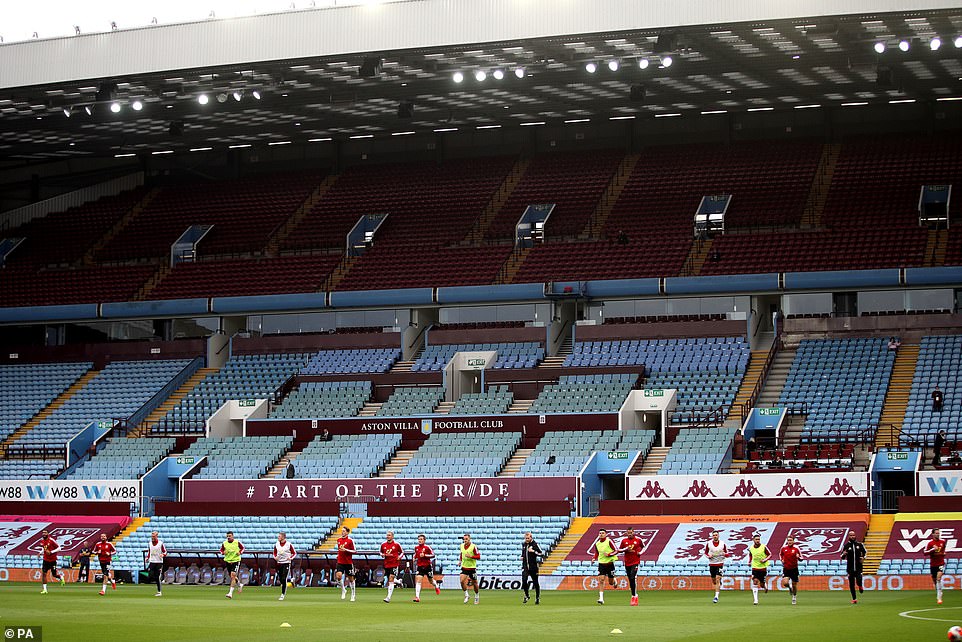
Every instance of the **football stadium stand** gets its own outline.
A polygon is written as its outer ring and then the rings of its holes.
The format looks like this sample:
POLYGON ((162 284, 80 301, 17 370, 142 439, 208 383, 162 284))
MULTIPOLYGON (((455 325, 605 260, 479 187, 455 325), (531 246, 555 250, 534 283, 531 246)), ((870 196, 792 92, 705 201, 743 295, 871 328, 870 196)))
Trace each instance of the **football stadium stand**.
POLYGON ((459 352, 482 351, 497 351, 497 358, 492 367, 497 369, 524 368, 534 368, 544 359, 545 352, 542 346, 535 342, 523 342, 521 343, 489 343, 467 344, 449 344, 429 345, 415 361, 412 367, 412 371, 439 371, 443 369, 455 354, 459 352))
POLYGON ((72 384, 94 366, 89 361, 76 363, 64 363, 9 365, 0 366, 0 440, 5 439, 51 403, 72 384))
POLYGON ((962 439, 962 432, 959 427, 962 422, 962 384, 959 380, 959 373, 962 368, 962 335, 926 337, 922 339, 908 406, 901 432, 909 437, 919 438, 930 445, 938 431, 945 430, 948 440, 962 439), (935 410, 931 395, 937 386, 942 391, 944 399, 941 410, 935 410))
POLYGON ((689 474, 705 472, 713 474, 719 472, 731 447, 735 430, 718 427, 710 428, 690 428, 681 430, 668 453, 661 467, 660 474, 689 474))
POLYGON ((194 475, 193 479, 257 479, 268 472, 292 446, 293 441, 292 437, 271 436, 269 437, 204 437, 191 444, 184 452, 185 456, 198 458, 207 457, 207 465, 194 475))
POLYGON ((0 479, 11 480, 48 479, 55 475, 63 466, 63 460, 24 459, 22 460, 0 460, 0 479))
POLYGON ((396 387, 388 399, 376 411, 377 416, 401 416, 430 415, 443 399, 445 394, 444 388, 437 386, 415 386, 411 387, 396 387))
POLYGON ((371 395, 371 383, 367 381, 347 381, 343 382, 304 382, 296 389, 290 392, 283 401, 272 409, 270 415, 274 418, 302 418, 347 417, 355 416, 371 395))
POLYGON ((70 472, 67 478, 80 480, 137 479, 155 465, 174 448, 175 440, 171 438, 131 439, 116 438, 111 440, 93 457, 70 472))
POLYGON ((603 374, 599 375, 562 375, 558 383, 546 385, 531 406, 529 412, 537 414, 552 413, 613 412, 619 410, 637 379, 637 375, 623 374, 603 374))
POLYGON ((619 431, 589 431, 559 431, 546 433, 521 467, 518 476, 578 476, 583 466, 593 451, 609 451, 617 448, 621 435, 619 431))
POLYGON ((313 375, 357 373, 375 373, 388 371, 401 354, 399 349, 385 348, 377 349, 322 350, 312 355, 306 365, 300 370, 301 374, 313 375))
POLYGON ((520 433, 503 432, 497 433, 476 432, 474 433, 437 433, 430 435, 423 445, 419 448, 397 476, 406 478, 495 477, 507 462, 521 441, 520 433))
POLYGON ((398 434, 384 434, 367 435, 332 435, 330 441, 325 441, 318 437, 308 444, 293 462, 295 477, 310 479, 333 478, 365 478, 374 477, 380 468, 390 460, 400 446, 402 437, 398 434))
POLYGON ((490 386, 484 393, 467 393, 462 395, 451 409, 448 415, 473 415, 496 414, 506 414, 513 400, 513 395, 508 386, 490 386))

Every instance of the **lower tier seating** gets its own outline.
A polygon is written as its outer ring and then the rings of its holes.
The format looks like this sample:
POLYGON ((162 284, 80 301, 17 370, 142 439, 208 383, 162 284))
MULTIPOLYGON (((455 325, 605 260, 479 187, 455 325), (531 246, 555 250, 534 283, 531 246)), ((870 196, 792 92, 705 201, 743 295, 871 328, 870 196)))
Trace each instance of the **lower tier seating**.
POLYGON ((696 428, 682 429, 679 433, 667 455, 658 474, 681 474, 718 473, 732 442, 735 430, 718 427, 711 428, 696 428))
POLYGON ((296 478, 307 479, 340 478, 369 478, 375 476, 378 470, 390 460, 401 444, 401 434, 375 434, 371 435, 332 435, 329 442, 317 437, 292 461, 296 478))
POLYGON ((432 478, 461 477, 496 477, 520 443, 521 434, 508 432, 490 433, 479 432, 477 433, 437 433, 431 434, 397 476, 411 478, 425 477, 432 478))

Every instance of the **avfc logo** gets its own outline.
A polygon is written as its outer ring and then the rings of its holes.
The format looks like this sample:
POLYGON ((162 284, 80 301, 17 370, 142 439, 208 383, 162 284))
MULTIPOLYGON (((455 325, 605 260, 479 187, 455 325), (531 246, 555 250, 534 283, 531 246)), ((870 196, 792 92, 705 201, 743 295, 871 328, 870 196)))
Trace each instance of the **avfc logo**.
POLYGON ((787 479, 783 487, 777 494, 777 496, 781 496, 798 497, 802 495, 810 496, 810 494, 801 483, 799 479, 795 478, 794 480, 790 479, 787 479))
MULTIPOLYGON (((69 527, 54 528, 50 530, 50 535, 59 545, 61 549, 61 553, 67 553, 75 549, 79 550, 84 543, 100 533, 101 528, 69 527)), ((37 539, 28 545, 27 549, 37 554, 43 552, 40 535, 37 539)))
POLYGON ((421 422, 421 430, 422 434, 429 435, 433 432, 433 419, 423 419, 421 422))
POLYGON ((644 488, 639 493, 637 497, 645 496, 650 499, 662 497, 669 497, 658 481, 654 481, 648 480, 644 488))
POLYGON ((831 559, 836 559, 841 552, 849 532, 849 528, 843 527, 797 527, 789 529, 787 536, 794 537, 797 546, 806 558, 810 558, 826 556, 831 559))

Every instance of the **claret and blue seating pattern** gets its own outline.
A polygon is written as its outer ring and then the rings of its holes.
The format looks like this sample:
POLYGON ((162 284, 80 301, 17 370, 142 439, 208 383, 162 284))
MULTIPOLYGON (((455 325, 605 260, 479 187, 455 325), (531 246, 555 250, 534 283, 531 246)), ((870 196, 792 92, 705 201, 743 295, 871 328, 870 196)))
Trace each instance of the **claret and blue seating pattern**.
POLYGON ((902 431, 905 435, 918 438, 931 445, 936 433, 945 429, 948 441, 962 438, 962 381, 959 376, 962 371, 962 335, 924 337, 921 341, 919 355, 902 431), (942 409, 938 411, 933 409, 931 393, 937 386, 942 392, 944 397, 942 409))
POLYGON ((268 437, 207 437, 198 439, 184 451, 184 455, 197 458, 208 457, 207 464, 193 479, 257 479, 268 472, 292 446, 293 438, 289 436, 270 436, 268 437))
POLYGON ((0 440, 5 439, 47 406, 94 365, 89 362, 71 363, 29 364, 0 366, 0 440))
POLYGON ((331 435, 330 442, 317 437, 292 461, 296 478, 309 479, 338 478, 368 478, 376 476, 379 469, 387 463, 400 447, 401 434, 380 433, 364 435, 331 435))
POLYGON ((537 366, 545 356, 544 348, 538 342, 522 342, 520 343, 487 343, 465 344, 443 344, 427 346, 412 366, 412 371, 438 371, 443 369, 456 353, 461 352, 484 351, 497 351, 497 358, 491 367, 496 369, 533 368, 537 366))
POLYGON ((430 435, 397 476, 407 478, 488 477, 496 477, 521 442, 521 433, 507 432, 476 432, 474 433, 437 433, 430 435))
POLYGON ((110 440, 104 448, 93 457, 79 466, 68 474, 68 478, 80 480, 137 479, 155 465, 174 448, 175 442, 174 438, 156 438, 138 439, 116 438, 110 440))
POLYGON ((598 375, 564 375, 560 377, 558 383, 546 385, 530 407, 529 412, 538 414, 553 413, 614 412, 620 409, 630 391, 637 381, 637 375, 627 374, 600 374, 598 375))
POLYGON ((290 392, 283 401, 272 409, 270 414, 272 418, 327 418, 356 416, 371 394, 371 381, 342 381, 325 382, 304 382, 296 389, 290 392))

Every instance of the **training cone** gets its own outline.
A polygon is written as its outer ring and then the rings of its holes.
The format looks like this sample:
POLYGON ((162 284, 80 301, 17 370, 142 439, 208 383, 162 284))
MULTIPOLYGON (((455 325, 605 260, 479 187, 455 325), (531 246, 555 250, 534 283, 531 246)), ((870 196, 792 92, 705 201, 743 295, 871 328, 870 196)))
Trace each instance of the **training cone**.
POLYGON ((611 630, 611 634, 621 634, 624 632, 620 629, 616 629, 618 628, 611 630))
POLYGON ((280 628, 291 628, 291 626, 289 623, 285 622, 280 625, 280 628))

